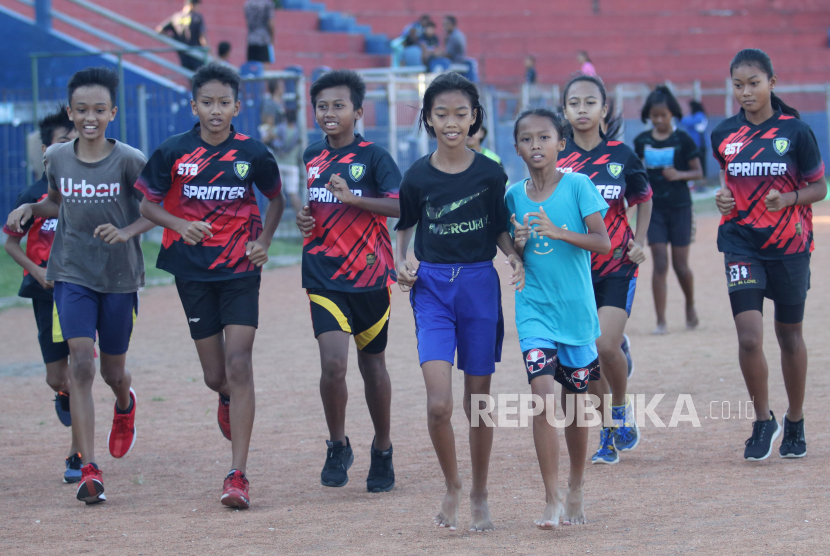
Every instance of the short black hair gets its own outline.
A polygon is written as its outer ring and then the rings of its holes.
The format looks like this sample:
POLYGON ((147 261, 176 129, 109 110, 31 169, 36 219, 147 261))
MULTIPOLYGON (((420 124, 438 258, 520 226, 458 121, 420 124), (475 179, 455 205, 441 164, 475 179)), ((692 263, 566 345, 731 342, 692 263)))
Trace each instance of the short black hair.
POLYGON ((424 127, 430 136, 437 137, 434 128, 428 124, 428 119, 436 97, 441 94, 454 91, 458 91, 466 95, 470 101, 472 110, 475 112, 476 118, 473 122, 468 132, 468 136, 474 136, 482 126, 485 115, 484 109, 480 102, 479 92, 476 85, 458 73, 448 72, 435 78, 425 91, 421 113, 419 127, 424 127))
POLYGON ((116 106, 117 88, 119 84, 119 78, 117 72, 107 67, 89 67, 75 73, 70 79, 67 86, 68 98, 69 105, 71 103, 73 94, 79 88, 87 86, 101 86, 109 91, 112 105, 116 106))
POLYGON ((48 147, 53 143, 54 133, 56 130, 63 129, 71 130, 75 129, 74 123, 69 118, 65 104, 60 103, 57 111, 46 116, 38 122, 38 126, 40 138, 43 145, 48 147))
POLYGON ((689 101, 689 103, 691 114, 703 113, 705 116, 706 112, 703 104, 699 101, 694 99, 689 101))
POLYGON ((644 124, 649 118, 650 111, 654 106, 665 105, 674 118, 681 120, 683 116, 681 107, 679 103, 668 87, 664 85, 661 85, 656 87, 648 96, 643 106, 641 113, 641 120, 644 124))
POLYGON ((514 125, 514 129, 513 133, 514 139, 514 143, 517 143, 519 126, 522 120, 528 117, 535 116, 549 119, 557 133, 560 141, 566 138, 566 125, 562 117, 551 110, 546 108, 536 108, 523 111, 518 117, 514 125))
POLYGON ((310 95, 313 107, 316 103, 317 98, 322 91, 327 89, 344 86, 350 89, 350 99, 353 104, 355 110, 362 109, 366 91, 366 85, 363 79, 354 70, 340 69, 325 73, 318 78, 312 85, 310 89, 310 95))
POLYGON ((488 132, 487 128, 483 125, 480 128, 481 133, 482 131, 482 137, 481 141, 487 140, 486 139, 488 132))
POLYGON ((240 83, 240 76, 231 68, 223 64, 212 62, 199 68, 195 73, 192 79, 192 98, 196 101, 199 89, 211 81, 217 81, 222 84, 230 86, 233 91, 234 101, 238 100, 240 83))
POLYGON ((455 16, 451 15, 446 15, 444 18, 451 23, 454 27, 457 26, 457 20, 455 16))
POLYGON ((227 41, 223 41, 219 43, 217 51, 219 56, 222 57, 226 56, 231 50, 231 44, 227 41))

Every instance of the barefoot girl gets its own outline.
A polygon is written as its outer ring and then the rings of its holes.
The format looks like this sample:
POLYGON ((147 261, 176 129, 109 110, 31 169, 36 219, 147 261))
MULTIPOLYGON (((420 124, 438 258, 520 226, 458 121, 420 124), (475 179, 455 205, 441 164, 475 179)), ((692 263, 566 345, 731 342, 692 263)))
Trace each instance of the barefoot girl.
POLYGON ((637 278, 638 265, 645 260, 643 248, 651 214, 651 190, 642 163, 633 151, 621 142, 607 140, 600 130, 600 123, 607 113, 605 88, 599 77, 577 76, 565 85, 563 97, 565 115, 573 130, 556 165, 561 172, 578 172, 587 175, 610 207, 603 218, 613 247, 608 254, 592 254, 592 276, 601 332, 597 346, 602 377, 589 385, 589 392, 602 400, 599 410, 603 418, 599 449, 592 457, 592 462, 613 464, 620 460, 617 451, 632 451, 639 443, 639 430, 634 419, 632 405, 626 400, 627 380, 633 368, 624 331, 631 310, 637 278), (637 205, 637 228, 634 234, 629 226, 625 210, 625 200, 631 206, 637 205), (605 418, 605 397, 613 392, 611 399, 613 426, 605 418))
MULTIPOLYGON (((580 524, 585 522, 582 490, 587 451, 588 428, 577 426, 576 418, 566 425, 565 435, 570 461, 569 489, 564 509, 558 487, 559 432, 553 427, 555 382, 562 384, 561 404, 574 403, 574 397, 583 398, 590 380, 598 378, 599 366, 595 341, 600 335, 599 321, 594 300, 591 276, 591 252, 607 254, 612 247, 602 217, 609 207, 589 178, 579 173, 561 173, 556 168, 558 154, 565 146, 564 123, 548 109, 536 109, 521 113, 513 129, 516 150, 528 167, 531 178, 512 185, 506 196, 506 205, 510 213, 516 250, 522 255, 526 266, 526 282, 524 290, 516 295, 516 323, 531 390, 544 402, 542 413, 534 416, 534 439, 546 493, 546 507, 541 518, 535 521, 538 527, 545 529, 558 526, 561 516, 564 524, 580 524)), ((584 407, 584 402, 579 398, 566 415, 574 415, 576 408, 584 407)))
POLYGON ((653 211, 648 230, 648 239, 654 262, 652 287, 657 317, 657 327, 653 334, 668 334, 665 314, 666 308, 668 261, 668 244, 671 244, 672 264, 686 299, 686 327, 691 330, 697 327, 698 319, 694 304, 694 280, 689 264, 689 248, 694 238, 694 217, 689 182, 703 177, 699 150, 690 135, 675 127, 682 117, 680 105, 667 86, 658 86, 647 98, 641 113, 643 123, 650 120, 653 127, 635 137, 634 148, 637 155, 644 162, 653 191, 653 211))
POLYGON ((809 126, 800 120, 798 111, 785 104, 773 92, 777 80, 769 56, 757 49, 744 49, 736 55, 730 66, 734 95, 741 107, 740 113, 720 123, 712 134, 713 153, 721 166, 721 188, 716 195, 716 202, 723 217, 718 232, 718 250, 724 253, 729 296, 738 336, 740 366, 757 416, 751 436, 746 442, 744 458, 750 461, 764 460, 771 454, 773 442, 782 431, 769 406, 768 367, 763 350, 763 301, 765 296, 774 302, 774 326, 781 352, 782 371, 789 404, 783 419, 784 438, 779 449, 781 458, 800 458, 807 454, 802 410, 807 370, 807 353, 802 334, 802 325, 807 291, 810 286, 810 255, 813 245, 811 204, 823 199, 827 193, 823 163, 815 137, 809 126))
MULTIPOLYGON (((498 245, 514 270, 510 284, 520 291, 524 284, 524 270, 508 230, 508 216, 504 203, 506 175, 497 163, 466 147, 465 139, 480 128, 484 115, 476 86, 458 74, 449 73, 437 77, 425 91, 421 121, 438 145, 436 152, 417 160, 404 175, 400 190, 401 217, 397 227, 397 257, 398 281, 403 291, 411 291, 410 298, 415 316, 419 358, 427 390, 428 429, 445 479, 447 491, 435 521, 438 526, 456 529, 462 486, 458 468, 451 417, 453 409, 452 385, 452 366, 458 351, 458 367, 465 372, 463 405, 469 422, 472 394, 489 395, 491 377, 501 356, 503 328, 499 280, 492 262, 498 245), (417 272, 407 258, 407 249, 415 225, 415 256, 420 262, 417 272)), ((487 501, 487 478, 494 430, 482 423, 470 423, 469 436, 472 464, 472 487, 470 494, 472 520, 470 531, 493 530, 487 501)))

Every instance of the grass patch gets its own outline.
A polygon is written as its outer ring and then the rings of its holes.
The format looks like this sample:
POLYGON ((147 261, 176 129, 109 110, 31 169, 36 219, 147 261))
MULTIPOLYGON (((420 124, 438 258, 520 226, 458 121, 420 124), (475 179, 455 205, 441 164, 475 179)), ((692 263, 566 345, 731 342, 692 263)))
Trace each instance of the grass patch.
POLYGON ((153 396, 151 399, 151 401, 158 402, 162 402, 166 401, 166 399, 162 397, 158 396, 153 396))
MULTIPOLYGON (((0 253, 0 298, 13 297, 17 295, 23 275, 23 269, 2 249, 0 253)), ((161 246, 159 242, 145 241, 141 244, 144 257, 145 267, 145 275, 148 282, 159 279, 171 278, 170 274, 165 271, 156 268, 156 263, 161 246)), ((300 257, 302 252, 302 238, 275 239, 269 249, 269 255, 272 259, 278 257, 300 257)))

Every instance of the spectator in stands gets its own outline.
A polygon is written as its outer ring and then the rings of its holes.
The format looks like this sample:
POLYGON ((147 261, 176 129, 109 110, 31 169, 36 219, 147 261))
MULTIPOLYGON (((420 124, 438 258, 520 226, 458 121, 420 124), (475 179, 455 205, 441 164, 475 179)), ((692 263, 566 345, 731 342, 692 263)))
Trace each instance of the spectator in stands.
POLYGON ((423 14, 418 20, 407 25, 403 30, 400 37, 406 38, 410 33, 411 29, 416 29, 416 35, 420 38, 423 34, 423 32, 427 24, 432 22, 431 16, 427 14, 423 14))
POLYGON ((440 41, 437 35, 437 28, 435 23, 430 20, 424 27, 420 42, 420 46, 422 50, 422 59, 424 65, 429 66, 430 61, 435 57, 436 53, 440 48, 440 41))
POLYGON ((271 79, 267 81, 268 93, 263 98, 260 110, 261 123, 266 123, 270 120, 274 126, 279 124, 283 121, 285 114, 285 109, 283 105, 284 87, 284 81, 277 79, 271 79))
POLYGON ((301 167, 304 168, 302 157, 303 152, 301 136, 297 123, 297 109, 285 110, 283 121, 276 125, 263 124, 260 128, 262 140, 274 154, 278 164, 283 188, 294 211, 298 214, 302 211, 303 202, 300 186, 301 167))
POLYGON ((219 43, 217 50, 218 59, 217 62, 230 68, 238 72, 238 68, 233 65, 229 60, 231 52, 231 44, 227 41, 223 41, 219 43))
POLYGON ((444 45, 443 55, 449 59, 452 63, 458 64, 466 63, 466 38, 463 32, 458 29, 456 16, 448 15, 443 18, 443 24, 446 35, 444 45))
POLYGON ((681 128, 689 134, 697 146, 700 154, 700 158, 703 176, 705 179, 706 173, 706 150, 705 133, 708 126, 708 121, 704 107, 698 100, 691 100, 689 104, 690 108, 690 114, 682 118, 680 122, 681 128))
POLYGON ((596 70, 589 57, 587 51, 582 50, 577 52, 577 59, 580 64, 580 71, 583 75, 592 76, 596 76, 597 74, 596 70))
POLYGON ((273 54, 274 34, 273 20, 274 4, 273 0, 247 0, 244 5, 244 9, 248 30, 248 38, 247 61, 252 62, 271 63, 275 62, 273 54))
POLYGON ((503 164, 501 158, 493 151, 483 146, 483 144, 488 134, 487 128, 482 125, 478 131, 475 134, 467 136, 466 141, 466 146, 471 149, 482 154, 501 165, 503 170, 503 164))
POLYGON ((536 61, 534 55, 528 55, 525 60, 525 79, 528 84, 535 84, 537 80, 536 61))
MULTIPOLYGON (((203 17, 199 11, 201 0, 185 0, 183 9, 161 23, 156 28, 156 32, 166 35, 188 46, 208 46, 205 35, 206 30, 203 17)), ((186 52, 178 52, 181 65, 186 68, 195 71, 205 63, 205 57, 200 58, 186 52)))

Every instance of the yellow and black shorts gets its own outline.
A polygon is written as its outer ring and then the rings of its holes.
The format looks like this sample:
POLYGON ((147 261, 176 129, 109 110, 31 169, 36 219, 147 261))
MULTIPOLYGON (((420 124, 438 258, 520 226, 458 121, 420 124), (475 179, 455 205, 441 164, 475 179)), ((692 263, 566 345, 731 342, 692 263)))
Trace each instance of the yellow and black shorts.
POLYGON ((353 335, 358 349, 368 354, 377 354, 385 351, 388 334, 388 324, 391 308, 391 290, 387 287, 376 291, 350 293, 323 289, 306 289, 310 302, 311 314, 315 337, 327 332, 342 331, 353 335))

